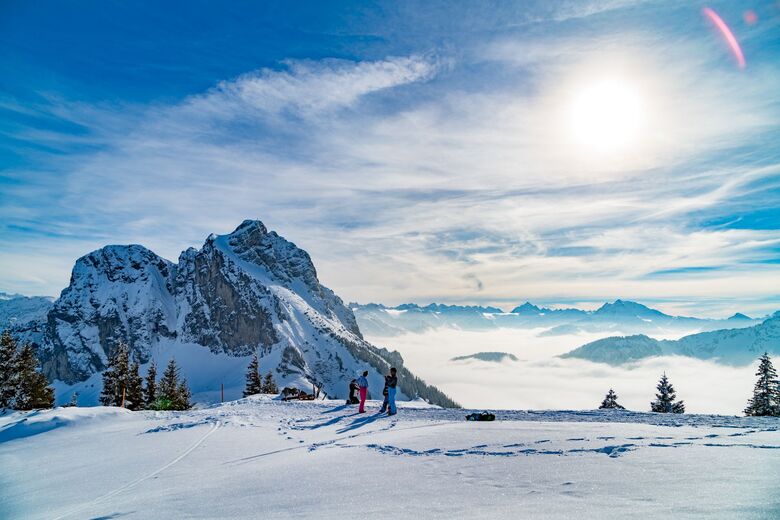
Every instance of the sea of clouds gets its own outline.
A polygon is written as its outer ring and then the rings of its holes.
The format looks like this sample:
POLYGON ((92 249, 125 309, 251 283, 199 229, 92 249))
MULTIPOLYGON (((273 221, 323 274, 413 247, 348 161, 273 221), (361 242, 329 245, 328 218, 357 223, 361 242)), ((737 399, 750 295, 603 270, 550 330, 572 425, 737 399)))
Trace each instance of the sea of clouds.
MULTIPOLYGON (((687 357, 675 356, 652 358, 627 366, 612 366, 575 359, 563 359, 558 356, 586 343, 612 334, 582 334, 548 337, 538 337, 544 329, 501 329, 485 331, 464 331, 446 327, 418 334, 412 333, 394 337, 368 337, 371 343, 400 351, 408 368, 428 382, 437 386, 465 407, 500 409, 596 409, 610 387, 617 392, 621 404, 631 410, 648 411, 659 378, 665 371, 677 391, 678 397, 685 401, 687 413, 741 414, 751 393, 755 379, 756 366, 733 367, 687 357), (475 360, 450 361, 454 357, 486 351, 508 352, 515 355, 519 361, 488 362, 475 360)), ((665 337, 672 340, 685 334, 665 337)))

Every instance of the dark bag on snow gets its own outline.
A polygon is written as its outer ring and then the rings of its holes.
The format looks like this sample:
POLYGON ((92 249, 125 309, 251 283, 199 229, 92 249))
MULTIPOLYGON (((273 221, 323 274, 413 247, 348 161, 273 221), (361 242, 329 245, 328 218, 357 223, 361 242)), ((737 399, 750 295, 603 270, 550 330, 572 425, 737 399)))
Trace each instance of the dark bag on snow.
POLYGON ((480 413, 473 413, 466 416, 466 421, 495 421, 495 415, 491 413, 487 412, 482 412, 480 413))

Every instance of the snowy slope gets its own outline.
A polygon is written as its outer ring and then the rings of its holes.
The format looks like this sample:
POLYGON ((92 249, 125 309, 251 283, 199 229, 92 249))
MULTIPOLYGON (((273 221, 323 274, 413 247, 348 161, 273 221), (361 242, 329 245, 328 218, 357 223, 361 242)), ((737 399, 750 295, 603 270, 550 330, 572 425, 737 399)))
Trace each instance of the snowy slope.
POLYGON ((543 412, 499 411, 494 423, 470 423, 462 420, 467 411, 442 410, 409 403, 394 417, 355 414, 355 409, 334 402, 286 403, 258 397, 187 412, 131 412, 114 408, 72 408, 0 416, 0 518, 50 519, 145 518, 510 518, 561 519, 580 518, 771 519, 780 516, 777 471, 780 466, 780 419, 614 412, 543 412))
POLYGON ((392 364, 400 368, 400 398, 412 398, 420 396, 442 405, 454 405, 442 394, 405 370, 400 354, 375 347, 363 339, 353 314, 331 290, 320 284, 310 255, 257 221, 246 220, 232 234, 208 237, 202 248, 185 250, 175 265, 140 245, 108 246, 78 259, 69 284, 47 315, 39 351, 45 374, 56 383, 58 402, 66 402, 74 391, 79 393, 82 404, 95 403, 99 390, 99 374, 121 340, 129 344, 132 355, 147 367, 152 359, 162 366, 174 355, 198 400, 219 400, 221 385, 225 386, 227 399, 240 396, 245 369, 253 352, 260 354, 262 371, 273 370, 278 384, 291 385, 311 391, 313 383, 330 397, 344 397, 349 380, 368 369, 373 388, 380 386, 382 376, 392 364))
POLYGON ((580 358, 592 361, 617 365, 650 357, 664 355, 678 355, 711 360, 726 364, 737 365, 746 365, 752 363, 763 353, 780 354, 780 313, 776 313, 773 317, 758 325, 745 328, 719 330, 690 335, 676 340, 656 340, 643 335, 623 337, 611 337, 592 342, 563 355, 564 358, 580 358))

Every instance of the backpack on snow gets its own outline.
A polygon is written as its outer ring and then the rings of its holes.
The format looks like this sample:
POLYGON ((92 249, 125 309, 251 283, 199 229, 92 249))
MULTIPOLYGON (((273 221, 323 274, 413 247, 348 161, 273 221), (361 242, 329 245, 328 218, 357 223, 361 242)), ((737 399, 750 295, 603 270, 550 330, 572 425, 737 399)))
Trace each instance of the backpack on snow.
POLYGON ((487 412, 476 413, 476 412, 466 416, 466 421, 495 421, 495 415, 491 413, 487 412))

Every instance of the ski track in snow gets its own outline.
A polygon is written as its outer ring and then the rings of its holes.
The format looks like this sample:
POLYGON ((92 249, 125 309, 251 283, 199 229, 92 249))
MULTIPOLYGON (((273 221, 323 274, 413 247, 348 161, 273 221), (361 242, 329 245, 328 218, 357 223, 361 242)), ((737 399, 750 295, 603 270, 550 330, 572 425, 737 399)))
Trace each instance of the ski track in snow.
POLYGON ((54 518, 54 520, 61 520, 80 512, 88 508, 99 504, 104 501, 132 488, 141 483, 154 477, 178 463, 186 457, 196 449, 222 425, 216 421, 208 431, 181 454, 170 462, 148 474, 126 484, 95 499, 85 503, 59 516, 54 518))

